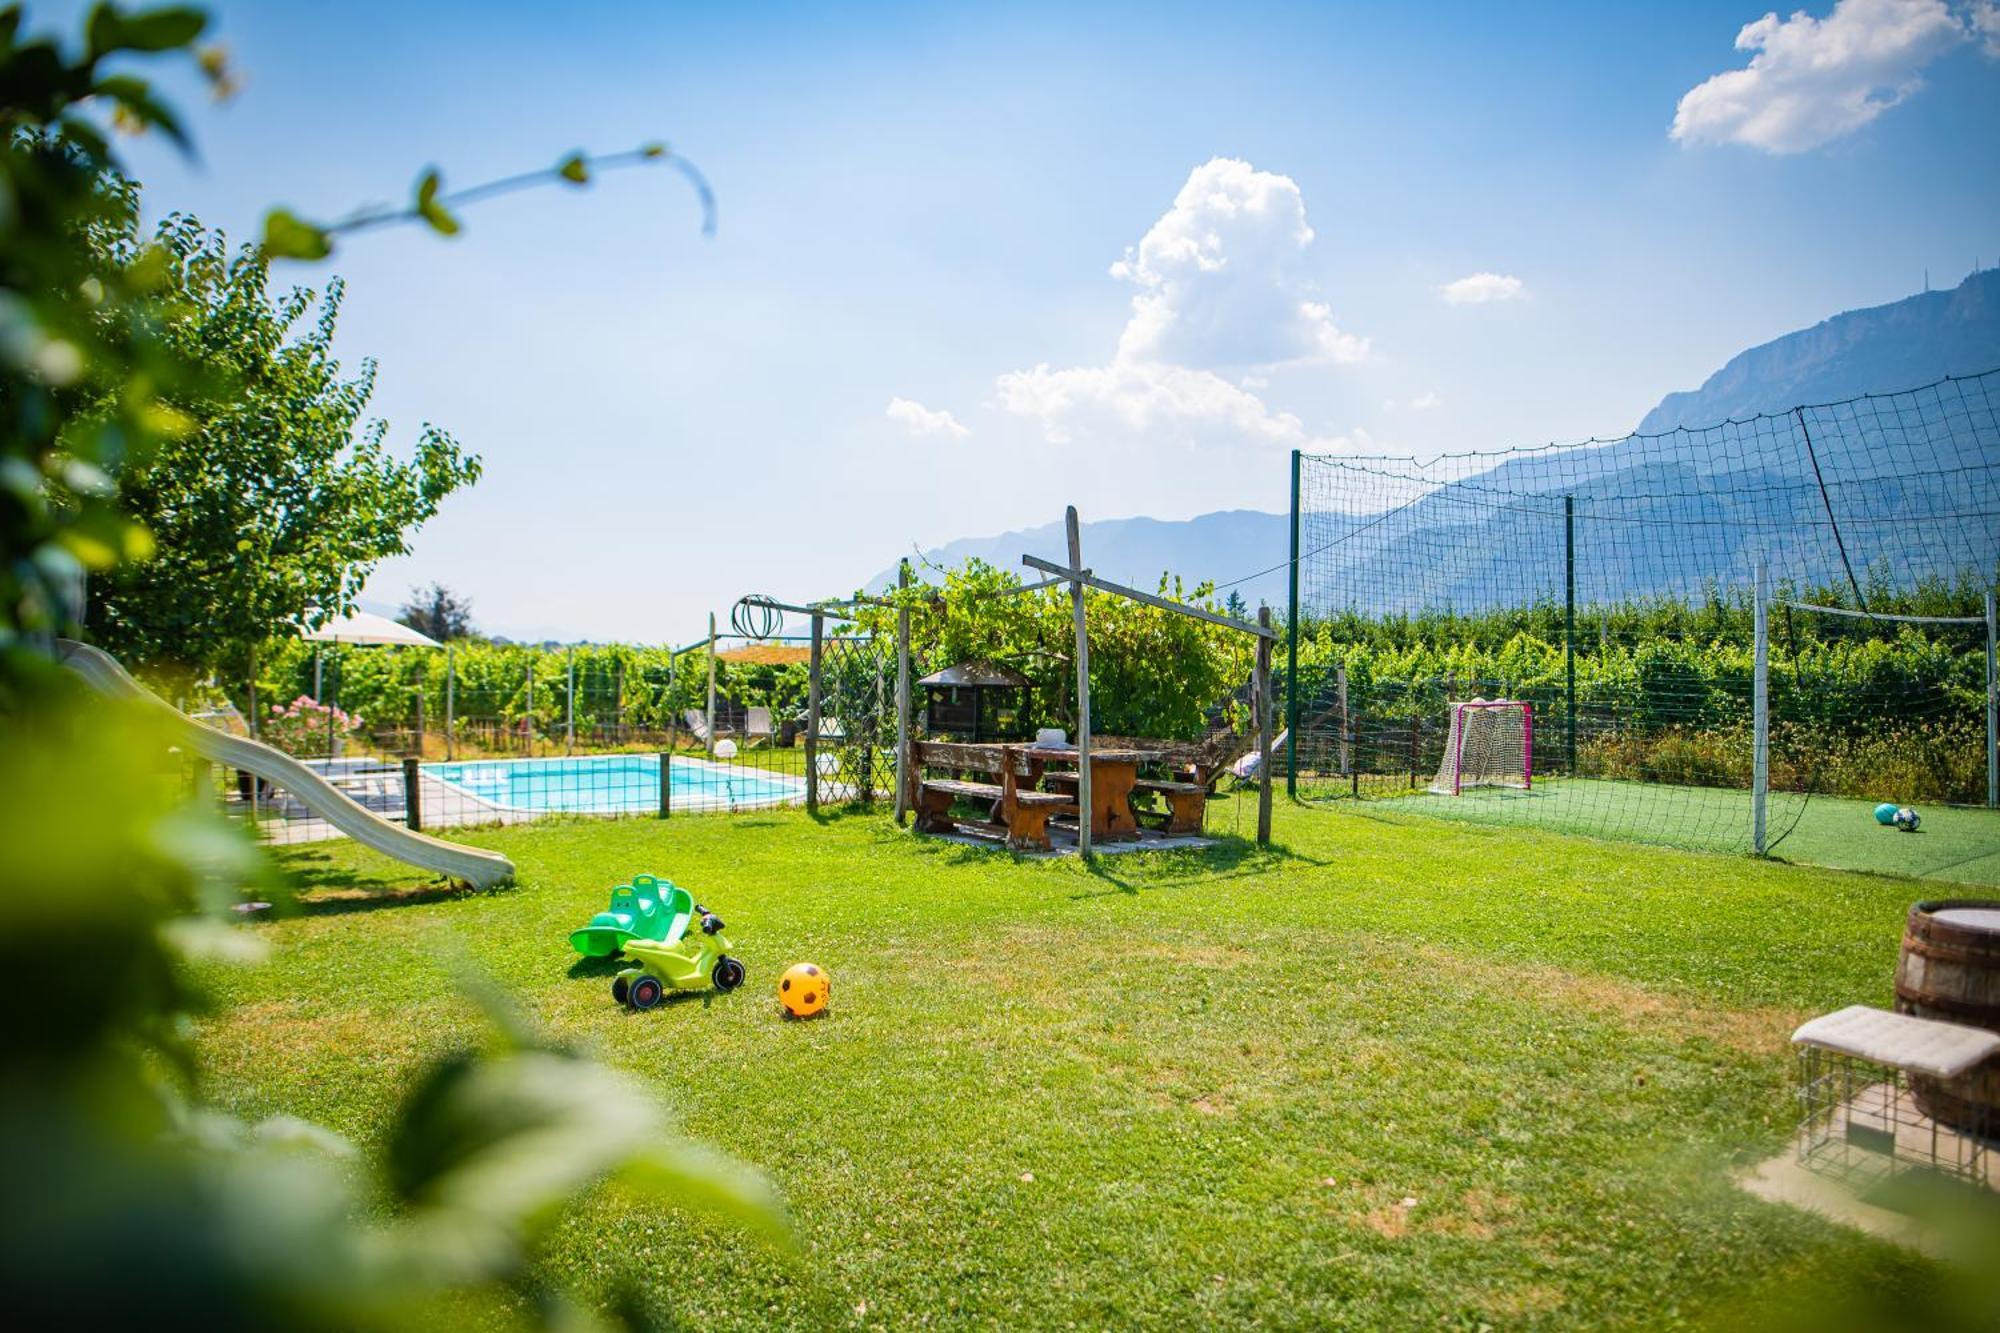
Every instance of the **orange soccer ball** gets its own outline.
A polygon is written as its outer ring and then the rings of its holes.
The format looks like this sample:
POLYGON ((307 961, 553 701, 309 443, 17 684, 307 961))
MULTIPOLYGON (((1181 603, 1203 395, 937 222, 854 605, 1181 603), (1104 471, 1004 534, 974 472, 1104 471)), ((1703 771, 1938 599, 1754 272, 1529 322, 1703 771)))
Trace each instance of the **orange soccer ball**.
POLYGON ((821 969, 812 963, 800 963, 789 968, 780 979, 778 988, 780 1001, 788 1013, 795 1017, 807 1017, 823 1012, 830 999, 830 977, 821 969))

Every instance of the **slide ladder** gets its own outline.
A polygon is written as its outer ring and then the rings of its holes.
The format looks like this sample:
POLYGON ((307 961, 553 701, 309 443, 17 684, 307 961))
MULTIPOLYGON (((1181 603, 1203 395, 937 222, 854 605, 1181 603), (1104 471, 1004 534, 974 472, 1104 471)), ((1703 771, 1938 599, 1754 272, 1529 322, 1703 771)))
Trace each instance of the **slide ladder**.
POLYGON ((167 719, 190 748, 212 762, 241 770, 282 787, 319 818, 356 841, 397 860, 485 889, 513 881, 514 863, 498 853, 438 839, 384 819, 356 803, 315 770, 287 754, 249 738, 230 735, 191 719, 137 682, 115 658, 97 648, 61 638, 57 642, 59 660, 101 694, 116 699, 136 701, 167 719))

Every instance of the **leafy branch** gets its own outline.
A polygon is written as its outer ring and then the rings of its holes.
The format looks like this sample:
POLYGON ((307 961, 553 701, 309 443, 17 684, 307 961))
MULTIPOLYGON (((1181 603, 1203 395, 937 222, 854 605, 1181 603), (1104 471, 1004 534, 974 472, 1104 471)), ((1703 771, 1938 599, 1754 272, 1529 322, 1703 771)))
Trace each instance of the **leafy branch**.
POLYGON ((375 206, 361 209, 337 221, 323 224, 308 221, 285 209, 276 207, 266 214, 262 248, 269 257, 319 261, 331 254, 335 238, 419 221, 441 235, 451 236, 460 233, 459 209, 493 198, 551 184, 585 187, 606 171, 658 164, 673 167, 692 184, 701 207, 703 236, 712 236, 716 229, 716 204, 713 190, 698 168, 657 141, 624 151, 597 155, 576 151, 550 167, 516 174, 448 193, 443 191, 439 169, 428 168, 419 179, 407 207, 375 206))

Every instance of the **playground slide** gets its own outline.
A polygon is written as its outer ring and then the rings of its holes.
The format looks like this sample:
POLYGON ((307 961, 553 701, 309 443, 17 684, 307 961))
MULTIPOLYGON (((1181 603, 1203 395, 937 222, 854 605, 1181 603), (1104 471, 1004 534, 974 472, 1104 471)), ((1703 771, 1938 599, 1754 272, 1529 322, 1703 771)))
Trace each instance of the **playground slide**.
POLYGON ((187 744, 210 761, 244 771, 283 787, 320 818, 360 843, 393 858, 485 889, 513 880, 514 863, 496 852, 443 841, 381 818, 357 804, 306 765, 276 749, 247 738, 231 735, 193 721, 141 685, 111 656, 94 647, 67 640, 56 641, 62 662, 100 693, 110 697, 136 700, 170 718, 187 744))

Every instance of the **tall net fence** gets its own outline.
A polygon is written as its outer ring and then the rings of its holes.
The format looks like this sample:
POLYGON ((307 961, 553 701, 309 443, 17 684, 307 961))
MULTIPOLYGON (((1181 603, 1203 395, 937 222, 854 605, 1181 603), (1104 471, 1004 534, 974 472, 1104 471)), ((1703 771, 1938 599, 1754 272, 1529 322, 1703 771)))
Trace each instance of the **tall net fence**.
POLYGON ((2000 371, 1893 393, 1656 435, 1431 459, 1305 456, 1298 461, 1298 643, 1290 760, 1302 798, 1369 798, 1440 816, 1724 850, 1751 849, 1757 746, 1758 570, 1764 571, 1768 791, 1764 843, 1769 850, 1847 835, 1853 805, 1878 802, 1989 803, 1990 594, 2000 567, 2000 371), (1532 782, 1432 792, 1451 733, 1452 705, 1476 699, 1521 701, 1532 725, 1532 782))
MULTIPOLYGON (((286 701, 259 707, 256 739, 295 758, 343 799, 385 819, 430 832, 566 818, 659 817, 872 803, 894 794, 895 647, 872 634, 836 625, 823 634, 816 656, 809 635, 717 635, 712 697, 707 641, 679 651, 612 645, 534 651, 509 645, 455 645, 453 651, 347 647, 334 652, 297 651, 267 669, 262 694, 286 701)), ((326 813, 326 790, 295 790, 267 775, 198 765, 189 776, 210 789, 224 810, 253 824, 267 841, 295 843, 340 836, 326 813)), ((251 727, 240 711, 226 707, 200 716, 208 724, 247 736, 251 727)))

